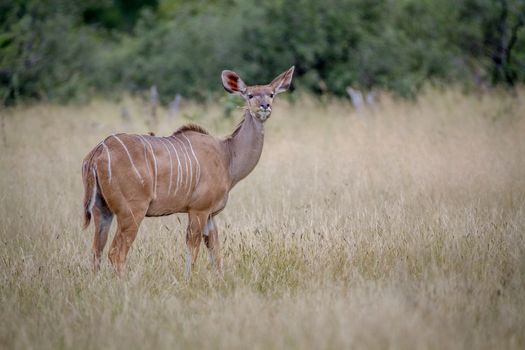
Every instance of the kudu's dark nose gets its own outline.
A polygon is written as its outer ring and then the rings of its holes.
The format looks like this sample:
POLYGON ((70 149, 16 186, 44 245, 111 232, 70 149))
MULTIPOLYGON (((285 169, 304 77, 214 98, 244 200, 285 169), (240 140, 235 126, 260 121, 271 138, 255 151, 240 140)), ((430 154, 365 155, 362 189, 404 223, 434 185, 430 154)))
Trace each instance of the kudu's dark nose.
POLYGON ((268 109, 270 106, 270 104, 268 103, 263 103, 259 106, 263 109, 268 109))

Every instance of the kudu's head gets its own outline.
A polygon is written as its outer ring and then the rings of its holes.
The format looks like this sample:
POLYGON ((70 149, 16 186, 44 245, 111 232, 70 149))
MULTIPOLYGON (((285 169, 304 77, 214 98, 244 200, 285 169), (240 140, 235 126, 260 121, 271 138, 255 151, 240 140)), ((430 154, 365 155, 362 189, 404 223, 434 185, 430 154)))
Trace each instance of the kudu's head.
POLYGON ((294 66, 293 66, 278 76, 268 85, 263 85, 247 86, 235 72, 227 70, 222 72, 222 80, 223 86, 229 93, 241 96, 245 99, 247 108, 260 122, 264 122, 269 118, 272 111, 272 106, 273 100, 277 94, 284 92, 289 89, 292 79, 294 70, 294 66))

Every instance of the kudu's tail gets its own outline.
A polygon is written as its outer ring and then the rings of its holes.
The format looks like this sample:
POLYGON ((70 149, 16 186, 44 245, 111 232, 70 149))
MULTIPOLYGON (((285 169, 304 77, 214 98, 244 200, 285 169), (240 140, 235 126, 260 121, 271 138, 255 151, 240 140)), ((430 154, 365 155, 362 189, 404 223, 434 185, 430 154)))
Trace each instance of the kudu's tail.
POLYGON ((84 221, 81 229, 85 229, 89 226, 91 219, 92 213, 92 209, 95 203, 97 188, 97 178, 96 167, 94 163, 95 154, 99 147, 95 147, 87 156, 84 161, 82 167, 82 176, 84 188, 83 213, 84 221))

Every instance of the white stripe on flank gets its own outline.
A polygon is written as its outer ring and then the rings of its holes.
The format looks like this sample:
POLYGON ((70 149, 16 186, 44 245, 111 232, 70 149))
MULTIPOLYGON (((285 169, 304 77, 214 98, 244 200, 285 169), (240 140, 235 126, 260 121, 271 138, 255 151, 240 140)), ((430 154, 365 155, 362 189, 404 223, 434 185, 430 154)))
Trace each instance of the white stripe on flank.
POLYGON ((136 174, 139 178, 141 182, 141 184, 144 184, 142 177, 135 166, 130 153, 129 152, 127 147, 126 146, 119 137, 113 134, 114 135, 110 135, 113 137, 117 140, 118 140, 126 152, 127 154, 133 169, 136 174))
MULTIPOLYGON (((185 187, 188 186, 188 179, 187 174, 189 173, 188 168, 188 163, 186 155, 184 151, 183 146, 181 146, 182 142, 174 136, 172 136, 173 138, 173 140, 177 141, 178 144, 181 149, 181 153, 184 159, 184 161, 186 172, 185 183, 185 187)), ((190 181, 191 182, 191 179, 190 177, 190 181)), ((190 183, 190 185, 192 184, 190 183)))
POLYGON ((189 168, 190 178, 187 195, 189 195, 189 194, 191 190, 193 178, 192 165, 191 156, 190 158, 189 153, 185 144, 183 141, 178 139, 174 136, 174 138, 182 144, 182 147, 186 156, 189 161, 189 168))
POLYGON ((142 139, 149 145, 150 151, 153 157, 154 163, 154 178, 155 176, 154 183, 154 195, 156 198, 157 184, 157 172, 158 170, 157 165, 157 161, 153 148, 151 144, 147 139, 147 138, 142 135, 137 135, 142 139))
POLYGON ((173 171, 173 167, 171 151, 169 149, 162 138, 159 139, 165 148, 169 155, 170 163, 170 176, 169 181, 168 196, 170 195, 171 191, 172 181, 173 171))
POLYGON ((111 183, 112 176, 111 161, 111 157, 110 155, 108 146, 102 141, 101 143, 103 146, 106 152, 108 160, 108 169, 109 183, 111 183))
POLYGON ((179 157, 178 153, 175 146, 168 137, 164 139, 170 144, 174 151, 176 155, 178 164, 177 171, 177 177, 176 188, 174 194, 176 194, 181 183, 182 183, 182 179, 180 179, 182 168, 179 157))
POLYGON ((197 169, 196 170, 196 183, 198 183, 200 179, 200 164, 193 149, 192 145, 188 137, 187 137, 183 134, 181 135, 187 140, 190 147, 191 153, 192 153, 195 160, 197 169))
MULTIPOLYGON (((147 154, 147 147, 145 142, 141 135, 135 135, 138 136, 140 140, 143 145, 145 161, 149 169, 149 160, 147 154)), ((152 177, 151 173, 148 171, 147 173, 149 178, 151 179, 152 177)))

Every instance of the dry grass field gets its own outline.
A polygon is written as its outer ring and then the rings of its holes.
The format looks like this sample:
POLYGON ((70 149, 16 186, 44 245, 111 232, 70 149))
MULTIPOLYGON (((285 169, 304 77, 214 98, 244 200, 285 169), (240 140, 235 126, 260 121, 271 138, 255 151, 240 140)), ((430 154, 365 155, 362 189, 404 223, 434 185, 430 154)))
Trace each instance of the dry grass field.
MULTIPOLYGON (((98 101, 86 106, 63 107, 44 105, 4 110, 7 144, 0 147, 0 349, 137 349, 141 348, 252 349, 525 349, 525 89, 513 96, 497 91, 483 96, 465 95, 453 90, 426 92, 415 102, 393 100, 386 97, 371 111, 359 116, 344 101, 318 101, 304 96, 292 104, 283 99, 276 102, 273 117, 267 122, 264 153, 255 171, 232 191, 227 208, 218 218, 225 268, 223 279, 210 268, 204 245, 190 281, 184 281, 185 215, 146 219, 130 253, 124 279, 114 277, 105 252, 102 271, 96 275, 91 272, 90 255, 93 226, 84 232, 80 230, 82 197, 81 164, 84 155, 103 137, 114 132, 147 132, 140 103, 127 99, 133 122, 124 125, 119 116, 121 103, 98 101)), ((181 114, 192 117, 216 135, 227 135, 242 115, 237 111, 229 121, 221 117, 221 108, 186 105, 181 114)), ((155 132, 165 136, 185 122, 182 117, 171 122, 162 121, 155 132)))

